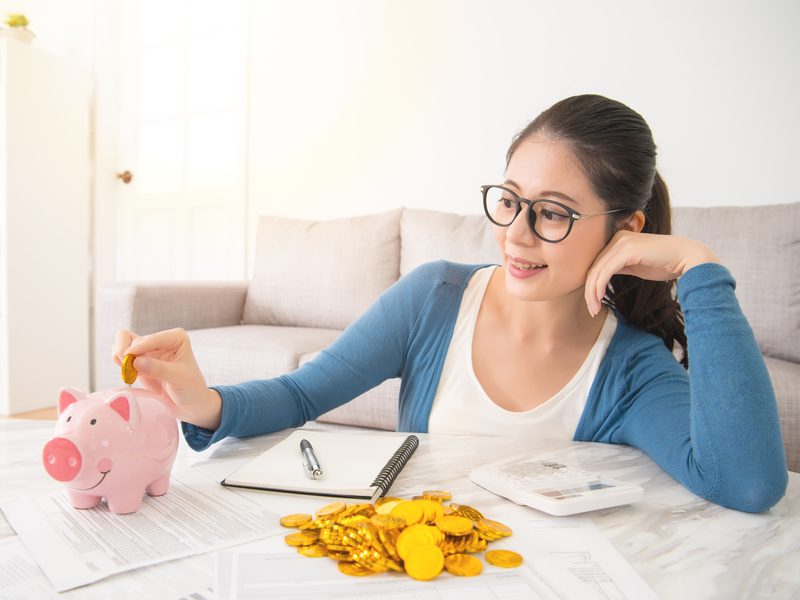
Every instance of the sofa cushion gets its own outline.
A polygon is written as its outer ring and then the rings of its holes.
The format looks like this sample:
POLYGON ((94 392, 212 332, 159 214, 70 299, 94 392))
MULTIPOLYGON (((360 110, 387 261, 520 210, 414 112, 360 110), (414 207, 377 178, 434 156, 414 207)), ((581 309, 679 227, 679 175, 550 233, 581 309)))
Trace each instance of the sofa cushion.
POLYGON ((258 229, 254 277, 249 287, 244 307, 243 324, 251 324, 344 329, 375 301, 379 295, 399 278, 400 232, 400 219, 403 209, 380 214, 324 221, 313 221, 274 217, 260 217, 258 229))
POLYGON ((421 264, 441 259, 468 264, 500 264, 501 256, 490 222, 484 215, 461 215, 421 209, 405 209, 400 222, 401 233, 400 275, 403 276, 421 264))
POLYGON ((294 327, 241 325, 225 327, 193 330, 187 331, 197 362, 209 386, 230 385, 250 380, 271 378, 296 370, 303 355, 326 348, 342 333, 338 330, 294 327))
POLYGON ((699 240, 709 246, 731 272, 737 283, 736 295, 764 355, 795 362, 800 362, 800 285, 800 203, 765 206, 710 208, 673 207, 673 234, 699 240))
MULTIPOLYGON (((394 378, 385 381, 381 384, 343 405, 319 416, 316 420, 317 422, 350 425, 386 430, 395 431, 398 423, 398 404, 400 385, 400 378, 394 378)), ((300 358, 300 366, 313 359, 320 352, 312 352, 300 358)))

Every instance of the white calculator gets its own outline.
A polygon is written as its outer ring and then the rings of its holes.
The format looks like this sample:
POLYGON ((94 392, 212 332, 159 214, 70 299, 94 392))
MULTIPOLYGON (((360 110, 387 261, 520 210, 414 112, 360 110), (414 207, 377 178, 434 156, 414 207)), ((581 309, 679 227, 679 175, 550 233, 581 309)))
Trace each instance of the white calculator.
POLYGON ((644 498, 644 490, 639 486, 612 479, 551 460, 525 461, 476 469, 470 472, 471 481, 518 504, 529 506, 555 516, 563 516, 637 502, 644 498))

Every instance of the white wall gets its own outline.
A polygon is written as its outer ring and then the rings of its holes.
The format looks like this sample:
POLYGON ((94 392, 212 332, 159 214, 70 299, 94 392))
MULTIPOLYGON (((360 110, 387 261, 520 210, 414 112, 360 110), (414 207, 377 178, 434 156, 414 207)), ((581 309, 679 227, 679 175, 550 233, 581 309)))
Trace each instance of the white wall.
POLYGON ((513 134, 543 109, 565 96, 593 91, 621 100, 642 113, 654 131, 662 172, 671 189, 674 204, 711 206, 784 203, 798 200, 793 179, 800 157, 800 118, 797 111, 800 3, 788 1, 643 2, 639 1, 423 0, 376 2, 369 0, 306 0, 295 3, 254 1, 252 24, 249 184, 251 215, 274 214, 305 218, 327 218, 387 210, 401 205, 479 214, 479 184, 501 181, 505 152, 513 134))
POLYGON ((91 83, 90 68, 24 43, 3 40, 0 44, 0 95, 2 163, 0 170, 0 306, 0 341, 5 377, 0 377, 0 413, 7 415, 37 410, 54 405, 58 389, 66 384, 88 390, 90 357, 89 312, 90 138, 90 110, 91 83))

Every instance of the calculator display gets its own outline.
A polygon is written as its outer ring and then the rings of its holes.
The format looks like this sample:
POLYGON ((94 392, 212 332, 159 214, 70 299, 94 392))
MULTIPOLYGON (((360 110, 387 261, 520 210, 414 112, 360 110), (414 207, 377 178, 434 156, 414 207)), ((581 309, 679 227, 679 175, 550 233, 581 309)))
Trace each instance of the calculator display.
POLYGON ((609 488, 618 487, 612 484, 599 481, 594 482, 589 482, 584 485, 574 486, 564 489, 555 489, 551 488, 533 491, 536 493, 559 500, 565 499, 570 497, 574 497, 578 494, 593 491, 609 488))

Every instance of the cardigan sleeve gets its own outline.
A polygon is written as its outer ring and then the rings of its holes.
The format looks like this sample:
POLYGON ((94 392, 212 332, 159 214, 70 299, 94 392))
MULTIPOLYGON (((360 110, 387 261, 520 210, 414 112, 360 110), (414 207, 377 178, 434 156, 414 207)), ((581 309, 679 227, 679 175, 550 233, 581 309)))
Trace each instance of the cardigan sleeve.
POLYGON ((215 387, 222 397, 221 425, 215 432, 183 422, 182 429, 189 446, 199 451, 228 436, 248 437, 300 426, 326 412, 351 400, 387 379, 402 376, 406 363, 408 349, 420 315, 437 282, 441 281, 446 264, 440 261, 419 267, 395 283, 328 348, 294 372, 271 379, 249 381, 237 385, 215 387))
POLYGON ((606 393, 614 393, 618 398, 606 421, 594 436, 596 440, 633 445, 643 450, 670 474, 693 492, 720 505, 748 512, 760 512, 776 504, 786 491, 788 476, 775 397, 762 355, 734 294, 735 282, 727 269, 717 264, 704 264, 689 270, 678 282, 678 297, 684 314, 690 363, 688 375, 673 358, 659 338, 638 335, 638 344, 613 357, 614 369, 625 373, 624 377, 608 378, 606 393))

